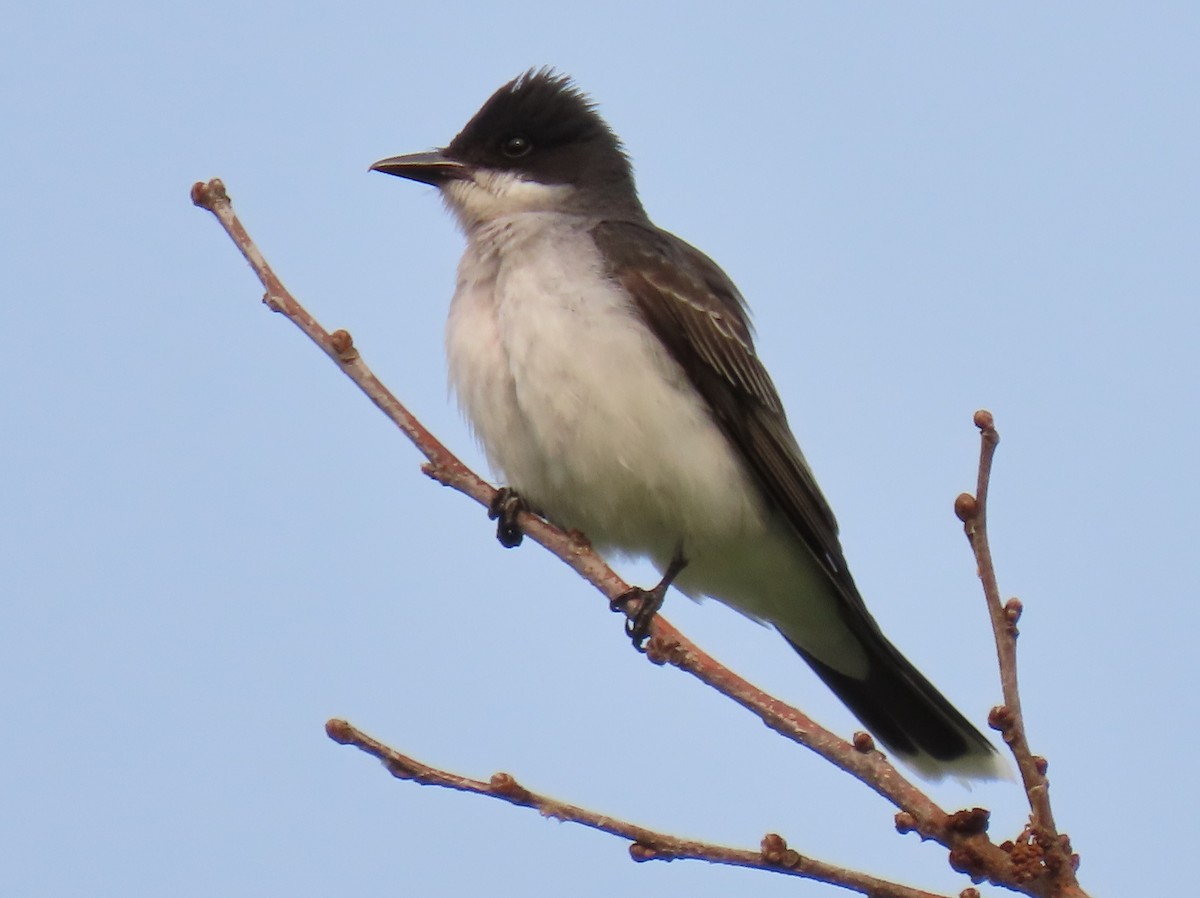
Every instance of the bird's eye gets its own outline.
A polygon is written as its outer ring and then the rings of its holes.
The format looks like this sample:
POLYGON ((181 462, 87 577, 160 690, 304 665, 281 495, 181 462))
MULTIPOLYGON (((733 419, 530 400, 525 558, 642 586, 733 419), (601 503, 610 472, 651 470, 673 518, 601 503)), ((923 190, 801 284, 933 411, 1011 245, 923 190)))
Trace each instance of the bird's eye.
POLYGON ((501 149, 504 155, 510 158, 519 158, 528 154, 532 149, 532 143, 525 136, 516 135, 505 139, 502 144, 501 149))

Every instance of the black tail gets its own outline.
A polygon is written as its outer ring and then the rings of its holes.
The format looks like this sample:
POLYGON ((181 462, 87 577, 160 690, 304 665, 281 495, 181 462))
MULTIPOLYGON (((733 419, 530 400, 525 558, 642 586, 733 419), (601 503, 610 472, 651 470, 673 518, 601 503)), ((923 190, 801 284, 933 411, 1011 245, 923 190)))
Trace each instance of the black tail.
POLYGON ((865 678, 855 678, 830 667, 788 638, 790 643, 827 685, 884 746, 931 779, 940 779, 947 774, 973 778, 993 779, 1007 777, 1008 770, 992 745, 883 635, 873 619, 866 615, 852 627, 868 659, 868 669, 865 678))

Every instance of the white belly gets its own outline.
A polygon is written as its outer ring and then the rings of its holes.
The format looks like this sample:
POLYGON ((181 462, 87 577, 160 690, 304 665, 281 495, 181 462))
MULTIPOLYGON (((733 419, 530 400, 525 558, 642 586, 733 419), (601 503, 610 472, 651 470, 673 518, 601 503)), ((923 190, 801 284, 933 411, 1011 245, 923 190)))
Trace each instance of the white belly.
POLYGON ((495 224, 491 252, 467 250, 446 329, 451 383, 489 458, 508 483, 558 524, 583 530, 596 544, 666 560, 678 546, 703 540, 714 523, 725 533, 761 526, 762 509, 740 463, 681 370, 642 323, 622 290, 601 278, 598 255, 583 225, 563 226, 569 219, 527 214, 495 224), (522 254, 520 267, 508 263, 514 251, 522 254))
POLYGON ((691 596, 711 595, 758 619, 775 623, 793 639, 844 670, 862 664, 861 653, 840 624, 825 575, 785 524, 772 516, 743 465, 681 369, 642 322, 623 290, 602 278, 598 255, 583 223, 552 215, 527 213, 490 224, 488 239, 473 239, 461 263, 446 333, 451 385, 498 475, 559 526, 580 529, 597 547, 650 557, 662 569, 680 549, 689 563, 675 584, 691 596), (521 265, 510 264, 514 252, 520 252, 521 265))

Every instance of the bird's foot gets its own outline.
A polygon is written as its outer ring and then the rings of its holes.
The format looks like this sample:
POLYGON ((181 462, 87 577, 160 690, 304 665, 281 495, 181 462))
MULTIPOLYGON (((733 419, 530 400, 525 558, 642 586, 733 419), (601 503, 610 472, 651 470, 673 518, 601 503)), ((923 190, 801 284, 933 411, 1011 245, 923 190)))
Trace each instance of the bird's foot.
POLYGON ((518 519, 519 515, 530 510, 523 498, 511 487, 503 487, 498 489, 488 507, 488 518, 497 521, 496 539, 506 548, 514 548, 521 544, 524 534, 518 519))
POLYGON ((621 594, 610 602, 610 610, 626 613, 625 631, 638 651, 645 652, 644 643, 649 636, 652 623, 663 604, 666 592, 674 580, 688 563, 681 553, 677 552, 657 585, 650 590, 634 587, 621 594), (630 612, 628 605, 636 602, 636 607, 630 612))

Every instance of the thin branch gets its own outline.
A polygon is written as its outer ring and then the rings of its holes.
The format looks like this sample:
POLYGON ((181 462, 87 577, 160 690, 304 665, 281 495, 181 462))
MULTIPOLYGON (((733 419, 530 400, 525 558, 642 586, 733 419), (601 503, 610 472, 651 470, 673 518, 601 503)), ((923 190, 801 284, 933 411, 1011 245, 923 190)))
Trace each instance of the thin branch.
POLYGON ((702 860, 712 863, 757 869, 819 881, 877 898, 947 898, 804 856, 789 847, 782 837, 774 833, 764 836, 759 850, 738 849, 700 841, 683 839, 551 798, 524 788, 509 773, 494 773, 487 782, 472 779, 433 767, 403 754, 372 738, 344 720, 332 719, 325 726, 330 738, 342 744, 352 745, 380 760, 391 774, 397 778, 494 798, 535 810, 544 817, 577 824, 629 840, 631 857, 636 861, 702 860))
MULTIPOLYGON (((810 749, 868 786, 900 809, 895 822, 900 832, 915 832, 950 849, 950 865, 978 881, 984 880, 1035 896, 1083 895, 1082 891, 1053 891, 1039 865, 1026 856, 1023 840, 997 847, 986 835, 988 813, 980 808, 948 814, 886 760, 866 733, 857 733, 853 743, 841 739, 796 709, 761 691, 702 651, 659 614, 654 621, 646 654, 652 662, 677 666, 747 708, 778 733, 810 749)), ((288 293, 234 213, 222 181, 215 179, 192 186, 192 202, 214 214, 265 286, 264 302, 273 310, 282 313, 316 343, 404 433, 426 457, 425 474, 488 507, 497 491, 464 465, 416 419, 365 365, 346 330, 328 332, 288 293)), ((525 534, 562 560, 611 600, 624 594, 629 588, 579 536, 566 533, 538 517, 522 513, 519 522, 525 534)))
MULTIPOLYGON (((655 617, 646 653, 651 662, 672 665, 687 672, 726 695, 761 718, 771 729, 805 746, 871 787, 913 819, 912 829, 949 847, 955 835, 947 829, 947 813, 901 774, 867 738, 850 743, 827 730, 795 708, 768 695, 711 657, 679 632, 661 615, 655 617)), ((423 469, 428 476, 467 495, 488 508, 496 491, 437 440, 371 372, 344 329, 328 333, 282 284, 234 212, 223 183, 218 179, 192 186, 192 202, 214 213, 266 288, 265 304, 288 318, 328 355, 399 428, 429 460, 423 469)), ((567 533, 538 517, 523 512, 519 522, 526 535, 558 557, 612 601, 630 588, 580 536, 567 533)))
POLYGON ((1031 807, 1031 821, 1025 837, 1038 849, 1048 877, 1059 888, 1054 894, 1081 894, 1075 874, 1079 857, 1073 854, 1067 837, 1058 833, 1051 808, 1046 759, 1033 754, 1028 743, 1018 684, 1016 648, 1019 633, 1017 625, 1024 607, 1016 597, 1002 604, 987 532, 987 505, 992 465, 999 438, 992 414, 985 410, 975 412, 974 421, 981 433, 981 448, 975 497, 964 493, 956 499, 955 507, 976 559, 978 575, 982 584, 995 638, 1004 705, 994 708, 988 722, 1000 732, 1013 753, 1031 807))

